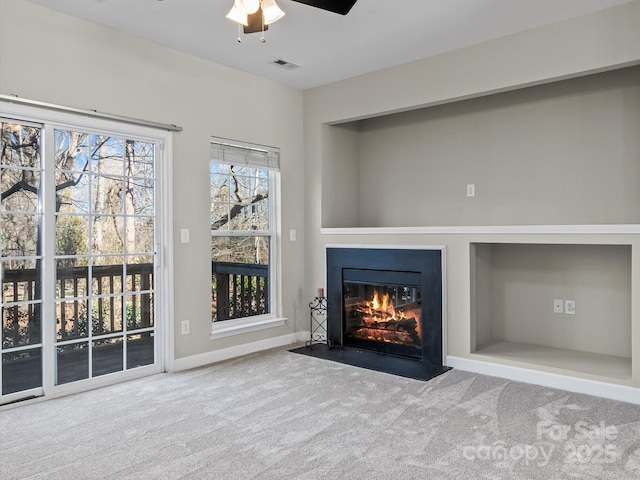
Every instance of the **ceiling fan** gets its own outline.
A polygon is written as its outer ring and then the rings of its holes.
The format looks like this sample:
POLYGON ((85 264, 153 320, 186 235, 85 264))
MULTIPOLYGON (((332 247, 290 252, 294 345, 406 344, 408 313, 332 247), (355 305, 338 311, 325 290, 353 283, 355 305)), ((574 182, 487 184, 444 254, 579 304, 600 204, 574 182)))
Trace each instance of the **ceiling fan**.
MULTIPOLYGON (((250 33, 263 32, 260 41, 264 43, 266 41, 264 33, 268 29, 270 24, 274 23, 285 15, 285 12, 280 9, 275 0, 234 0, 233 6, 226 17, 238 24, 239 32, 237 39, 238 43, 242 43, 241 32, 246 34, 250 33)), ((293 1, 343 15, 347 14, 358 0, 293 0, 293 1)))
POLYGON ((293 0, 293 1, 304 4, 316 7, 317 8, 325 10, 343 15, 347 15, 356 2, 358 0, 293 0))

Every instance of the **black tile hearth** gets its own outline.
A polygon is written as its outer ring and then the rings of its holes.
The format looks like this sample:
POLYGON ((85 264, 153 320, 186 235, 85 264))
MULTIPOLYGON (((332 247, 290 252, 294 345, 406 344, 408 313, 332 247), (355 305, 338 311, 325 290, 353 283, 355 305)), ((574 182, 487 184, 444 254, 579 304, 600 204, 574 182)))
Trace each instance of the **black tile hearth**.
POLYGON ((289 350, 291 352, 340 363, 396 375, 423 381, 429 380, 450 370, 450 367, 439 365, 430 365, 410 359, 352 347, 336 347, 330 348, 324 344, 315 344, 310 347, 305 346, 289 350))

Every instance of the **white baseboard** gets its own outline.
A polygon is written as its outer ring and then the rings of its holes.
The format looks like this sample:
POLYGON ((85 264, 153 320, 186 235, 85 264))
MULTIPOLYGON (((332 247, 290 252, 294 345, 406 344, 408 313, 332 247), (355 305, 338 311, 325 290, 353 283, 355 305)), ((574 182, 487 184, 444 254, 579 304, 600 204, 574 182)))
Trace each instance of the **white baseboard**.
POLYGON ((308 340, 310 333, 303 331, 267 339, 259 341, 222 349, 182 358, 175 359, 173 367, 173 371, 181 371, 199 367, 210 364, 270 349, 284 346, 307 340, 308 340))
POLYGON ((511 380, 579 393, 602 397, 619 401, 640 405, 640 388, 614 384, 593 380, 511 366, 452 356, 446 356, 446 365, 460 370, 503 378, 511 380))

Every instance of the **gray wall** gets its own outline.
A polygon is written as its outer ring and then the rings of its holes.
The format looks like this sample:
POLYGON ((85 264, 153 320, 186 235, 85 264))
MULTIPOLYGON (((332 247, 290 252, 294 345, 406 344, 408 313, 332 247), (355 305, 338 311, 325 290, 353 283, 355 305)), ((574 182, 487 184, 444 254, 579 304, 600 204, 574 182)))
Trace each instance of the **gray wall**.
MULTIPOLYGON (((305 91, 305 167, 306 297, 324 283, 324 249, 326 245, 446 245, 447 354, 473 360, 478 312, 488 320, 487 311, 475 311, 475 298, 486 293, 472 286, 474 268, 471 256, 473 243, 498 243, 580 245, 631 245, 630 329, 623 327, 630 339, 633 385, 640 386, 640 259, 638 161, 638 105, 637 72, 626 79, 611 80, 615 73, 601 77, 592 75, 640 64, 640 0, 624 5, 305 91), (583 223, 626 224, 623 229, 571 228, 583 223), (391 174, 392 185, 386 189, 377 183, 385 176, 372 168, 379 166, 391 174), (482 226, 505 224, 524 225, 519 231, 507 232, 482 226), (543 223, 561 223, 555 234, 528 226, 543 223), (468 182, 477 184, 477 197, 468 200, 465 187, 468 182), (397 229, 358 229, 364 224, 393 226, 397 229), (328 146, 332 137, 338 136, 346 144, 342 147, 328 146), (385 154, 364 154, 375 143, 385 154), (338 165, 339 178, 330 174, 338 160, 351 163, 338 165), (569 173, 569 191, 565 190, 563 175, 569 173), (457 225, 481 225, 475 228, 446 228, 457 225), (456 164, 455 169, 440 161, 441 157, 456 164), (373 137, 366 143, 355 138, 366 136, 373 137), (424 127, 435 125, 437 135, 424 127), (365 185, 373 184, 371 192, 364 192, 365 185), (456 135, 457 128, 463 128, 464 136, 456 135), (336 131, 348 125, 348 133, 336 131), (575 83, 562 81, 583 77, 575 83), (352 201, 355 191, 360 201, 352 201)), ((490 270, 490 262, 478 268, 490 270)), ((566 373, 581 376, 574 369, 566 373)))
POLYGON ((24 98, 180 125, 184 130, 173 135, 173 183, 174 243, 173 257, 175 294, 171 301, 176 322, 169 326, 175 333, 175 358, 184 358, 282 335, 306 328, 306 303, 300 286, 304 281, 304 211, 304 178, 302 125, 304 96, 298 90, 207 61, 101 26, 56 13, 23 0, 0 0, 0 93, 16 94, 24 98), (298 242, 282 241, 281 252, 280 314, 289 319, 286 326, 210 341, 209 336, 211 325, 211 307, 209 145, 211 135, 281 147, 281 205, 280 227, 284 232, 294 228, 300 231, 298 242), (191 321, 191 334, 180 335, 180 322, 183 318, 191 321), (180 244, 181 228, 191 229, 191 243, 180 244), (261 105, 260 109, 247 116, 244 105, 261 105), (101 61, 119 68, 101 69, 101 61))

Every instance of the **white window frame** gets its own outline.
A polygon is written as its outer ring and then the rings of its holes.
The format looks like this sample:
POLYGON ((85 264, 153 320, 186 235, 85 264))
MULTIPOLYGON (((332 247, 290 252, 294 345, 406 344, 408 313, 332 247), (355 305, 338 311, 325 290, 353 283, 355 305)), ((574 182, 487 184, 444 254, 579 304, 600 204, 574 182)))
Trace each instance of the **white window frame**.
POLYGON ((280 190, 279 186, 280 174, 278 165, 279 159, 279 148, 271 147, 216 137, 211 137, 212 153, 210 160, 210 165, 214 163, 224 163, 232 165, 243 165, 253 168, 267 168, 269 172, 269 231, 228 231, 211 230, 211 236, 223 237, 236 236, 264 236, 269 237, 269 313, 241 318, 212 322, 210 336, 211 340, 282 326, 287 320, 281 316, 280 273, 280 235, 279 220, 280 190), (242 162, 221 161, 214 157, 213 151, 221 146, 231 146, 264 152, 268 152, 267 158, 275 159, 264 164, 254 163, 250 161, 242 162))
MULTIPOLYGON (((119 372, 118 376, 106 375, 55 386, 53 365, 43 365, 43 383, 40 394, 47 399, 79 392, 174 369, 173 302, 173 237, 172 232, 173 218, 172 195, 172 135, 170 131, 145 126, 125 121, 119 121, 117 116, 112 120, 104 116, 90 116, 66 107, 46 104, 44 108, 0 100, 0 116, 26 122, 43 124, 43 138, 52 138, 55 129, 65 129, 132 138, 156 144, 155 182, 156 190, 156 270, 154 274, 155 296, 155 309, 154 318, 156 341, 155 364, 119 372)), ((55 276, 44 262, 43 309, 43 317, 52 318, 53 296, 50 292, 56 290, 52 280, 55 276)), ((46 256, 52 256, 55 242, 50 236, 55 235, 51 217, 44 219, 43 233, 48 239, 49 251, 42 253, 46 256)), ((55 338, 55 326, 42 321, 42 337, 55 338)), ((47 341, 43 349, 43 358, 53 358, 54 341, 47 341)), ((47 148, 53 148, 53 142, 46 142, 47 148)), ((43 175, 54 175, 52 168, 43 175)), ((52 158, 53 150, 44 154, 52 158)), ((4 400, 11 400, 8 395, 4 400)))

